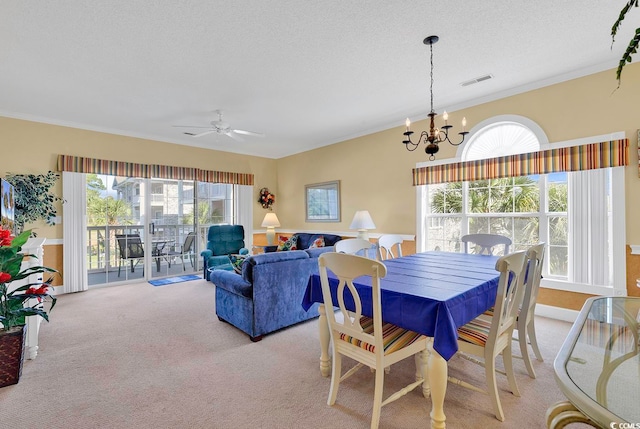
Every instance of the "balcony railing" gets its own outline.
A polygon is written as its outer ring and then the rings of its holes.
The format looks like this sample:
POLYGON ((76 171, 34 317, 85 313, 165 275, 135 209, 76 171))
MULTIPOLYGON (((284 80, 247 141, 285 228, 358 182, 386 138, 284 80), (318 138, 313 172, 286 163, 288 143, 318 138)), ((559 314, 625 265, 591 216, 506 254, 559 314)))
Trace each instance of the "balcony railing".
MULTIPOLYGON (((87 265, 89 273, 117 270, 120 257, 117 242, 115 238, 115 234, 139 234, 143 242, 148 241, 148 236, 143 225, 107 225, 103 226, 87 226, 87 265)), ((169 240, 176 249, 180 249, 189 232, 194 231, 194 225, 184 224, 155 225, 153 239, 161 238, 169 240)), ((206 241, 209 225, 199 225, 197 231, 196 246, 193 250, 195 254, 199 255, 200 250, 206 248, 206 241)), ((199 258, 195 257, 196 262, 199 262, 199 258)))

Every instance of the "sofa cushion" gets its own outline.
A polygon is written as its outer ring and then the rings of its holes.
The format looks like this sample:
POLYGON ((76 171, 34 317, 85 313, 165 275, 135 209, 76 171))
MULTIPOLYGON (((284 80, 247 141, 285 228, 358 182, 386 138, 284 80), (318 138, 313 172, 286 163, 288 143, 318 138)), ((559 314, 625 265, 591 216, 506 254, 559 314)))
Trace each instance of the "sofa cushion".
POLYGON ((314 248, 318 248, 325 247, 325 243, 324 238, 323 236, 318 237, 320 238, 315 239, 311 245, 310 244, 309 249, 314 248))
POLYGON ((289 238, 285 236, 279 236, 279 242, 278 246, 277 251, 282 251, 297 250, 297 236, 293 235, 293 236, 289 238))
POLYGON ((208 234, 207 249, 212 251, 212 255, 226 255, 234 253, 237 255, 244 246, 244 229, 242 225, 213 225, 209 227, 208 234))
POLYGON ((341 236, 330 234, 323 234, 301 233, 296 233, 295 236, 297 236, 297 247, 302 250, 307 249, 311 246, 316 239, 323 237, 326 246, 333 246, 336 242, 341 240, 343 238, 341 236))
POLYGON ((331 252, 335 251, 335 246, 329 246, 325 247, 317 248, 312 248, 304 250, 309 256, 311 258, 317 258, 322 254, 327 252, 331 252))

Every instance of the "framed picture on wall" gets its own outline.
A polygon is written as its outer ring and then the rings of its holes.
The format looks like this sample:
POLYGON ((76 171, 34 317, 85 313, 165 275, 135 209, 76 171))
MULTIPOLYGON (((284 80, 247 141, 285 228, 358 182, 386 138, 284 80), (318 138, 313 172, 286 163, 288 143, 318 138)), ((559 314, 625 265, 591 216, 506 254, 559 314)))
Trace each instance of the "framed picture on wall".
POLYGON ((327 182, 305 185, 306 222, 340 222, 340 181, 331 181, 327 182))
POLYGON ((14 198, 14 187, 10 183, 3 179, 0 179, 1 194, 0 215, 0 224, 3 229, 13 232, 15 227, 14 220, 15 201, 14 198))

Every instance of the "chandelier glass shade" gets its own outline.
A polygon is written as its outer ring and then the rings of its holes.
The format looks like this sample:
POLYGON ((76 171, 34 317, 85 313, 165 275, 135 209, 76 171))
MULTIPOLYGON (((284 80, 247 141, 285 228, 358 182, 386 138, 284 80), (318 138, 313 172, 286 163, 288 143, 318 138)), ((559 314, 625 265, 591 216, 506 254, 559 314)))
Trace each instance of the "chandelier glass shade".
POLYGON ((425 151, 429 156, 429 160, 435 160, 435 155, 439 150, 439 143, 446 142, 454 146, 458 146, 463 143, 466 135, 470 133, 465 130, 466 124, 466 118, 462 118, 462 132, 457 133, 461 136, 460 142, 454 143, 450 140, 449 133, 452 127, 448 122, 448 115, 445 110, 443 114, 443 119, 445 123, 440 129, 435 126, 435 119, 438 114, 434 111, 433 102, 433 67, 433 45, 439 40, 438 36, 433 35, 425 38, 423 43, 430 46, 430 108, 429 119, 430 125, 428 131, 422 131, 417 142, 412 142, 411 137, 414 132, 410 130, 411 121, 407 118, 405 123, 406 131, 402 134, 406 137, 403 143, 408 151, 415 151, 422 143, 426 143, 425 151))

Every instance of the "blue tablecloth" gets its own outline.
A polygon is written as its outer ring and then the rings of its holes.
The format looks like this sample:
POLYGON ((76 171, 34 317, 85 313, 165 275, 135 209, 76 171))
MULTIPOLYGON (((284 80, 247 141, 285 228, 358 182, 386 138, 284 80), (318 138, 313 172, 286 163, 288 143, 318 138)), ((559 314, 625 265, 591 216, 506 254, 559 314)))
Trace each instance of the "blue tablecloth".
MULTIPOLYGON (((494 305, 500 273, 495 270, 496 256, 441 252, 427 252, 383 261, 387 268, 387 276, 381 280, 381 295, 383 320, 434 338, 434 348, 444 359, 449 360, 457 351, 457 328, 469 322, 494 305)), ((323 302, 322 292, 319 275, 313 275, 310 280, 302 302, 303 308, 308 309, 314 302, 323 302)), ((354 282, 363 302, 363 313, 371 317, 371 283, 369 277, 362 277, 354 282)), ((335 290, 339 282, 329 270, 330 284, 335 290)))

